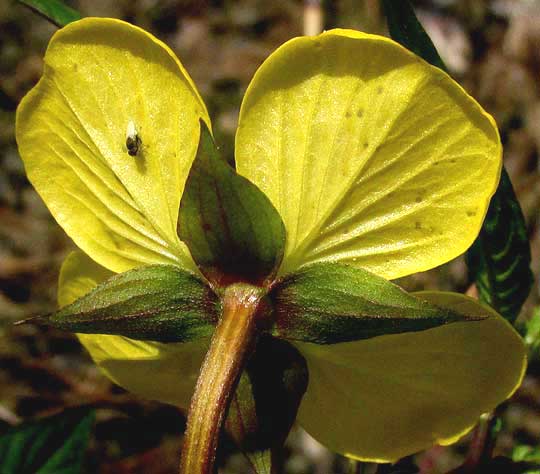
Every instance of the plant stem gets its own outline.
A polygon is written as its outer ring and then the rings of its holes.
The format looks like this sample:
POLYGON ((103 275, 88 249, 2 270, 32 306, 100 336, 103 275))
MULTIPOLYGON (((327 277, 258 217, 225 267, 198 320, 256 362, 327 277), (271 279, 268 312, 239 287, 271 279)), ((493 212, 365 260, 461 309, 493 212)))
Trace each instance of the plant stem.
POLYGON ((490 427, 492 415, 484 416, 479 420, 478 424, 473 433, 473 437, 471 441, 468 455, 464 467, 470 471, 476 468, 484 462, 486 445, 488 446, 488 451, 491 451, 489 436, 490 427))
POLYGON ((191 403, 181 459, 180 474, 209 474, 213 473, 217 445, 220 432, 229 403, 238 382, 239 377, 255 344, 257 335, 257 311, 262 293, 261 288, 243 284, 235 284, 225 289, 222 314, 211 341, 210 347, 204 360, 191 403))
POLYGON ((317 35, 321 33, 323 29, 324 17, 324 13, 322 5, 320 0, 305 0, 304 3, 303 28, 303 34, 307 36, 312 36, 317 35))
POLYGON ((461 468, 463 472, 470 473, 475 473, 483 465, 489 462, 492 457, 493 451, 499 430, 498 428, 499 419, 499 415, 504 408, 500 407, 493 413, 483 415, 480 419, 478 424, 473 433, 473 438, 470 444, 468 453, 465 462, 461 468))
POLYGON ((349 474, 363 474, 363 467, 361 462, 351 459, 349 459, 349 474))

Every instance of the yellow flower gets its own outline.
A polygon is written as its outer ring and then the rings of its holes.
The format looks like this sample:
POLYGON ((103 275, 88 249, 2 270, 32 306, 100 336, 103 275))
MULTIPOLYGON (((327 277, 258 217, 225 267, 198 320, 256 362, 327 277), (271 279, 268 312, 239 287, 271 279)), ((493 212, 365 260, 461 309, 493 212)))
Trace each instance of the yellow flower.
MULTIPOLYGON (((333 30, 314 37, 295 38, 278 49, 259 68, 242 103, 236 142, 237 170, 266 193, 282 217, 287 231, 287 244, 279 275, 285 275, 308 263, 326 261, 341 262, 392 279, 438 266, 466 251, 478 233, 501 171, 501 144, 494 121, 455 81, 389 39, 348 30, 333 30)), ((206 108, 183 66, 167 46, 141 29, 117 20, 88 18, 71 24, 55 34, 46 53, 43 78, 21 103, 17 116, 17 139, 29 178, 59 223, 82 250, 68 256, 60 275, 59 304, 70 303, 110 276, 141 265, 165 263, 198 272, 186 246, 176 236, 180 197, 200 139, 199 119, 211 124, 206 108)), ((364 460, 391 461, 436 443, 450 443, 469 430, 479 416, 510 396, 522 379, 526 359, 521 339, 501 317, 462 295, 426 292, 421 296, 438 304, 490 316, 478 322, 456 323, 424 331, 328 345, 294 342, 309 364, 309 385, 299 411, 299 421, 312 435, 335 451, 364 460)), ((114 381, 139 395, 187 407, 208 341, 168 344, 135 341, 121 336, 81 335, 81 340, 99 366, 114 381)))

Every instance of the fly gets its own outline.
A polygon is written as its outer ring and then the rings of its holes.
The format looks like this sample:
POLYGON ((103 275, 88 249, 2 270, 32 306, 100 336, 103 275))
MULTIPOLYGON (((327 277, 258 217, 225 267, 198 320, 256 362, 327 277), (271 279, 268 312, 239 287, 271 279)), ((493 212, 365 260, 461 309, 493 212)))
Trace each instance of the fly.
POLYGON ((142 140, 138 134, 134 121, 130 120, 127 126, 126 137, 126 146, 128 154, 133 157, 137 156, 140 150, 142 145, 142 140))

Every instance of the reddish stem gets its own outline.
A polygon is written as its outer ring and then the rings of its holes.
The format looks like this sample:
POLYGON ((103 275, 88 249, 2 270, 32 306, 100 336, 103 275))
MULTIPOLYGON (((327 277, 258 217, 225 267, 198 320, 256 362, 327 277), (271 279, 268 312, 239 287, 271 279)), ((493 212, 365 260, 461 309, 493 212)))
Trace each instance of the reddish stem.
POLYGON ((220 431, 224 421, 225 414, 245 364, 256 342, 257 332, 256 316, 262 292, 261 288, 240 284, 230 286, 225 290, 222 315, 214 333, 208 352, 203 363, 191 404, 181 457, 180 474, 209 474, 213 473, 217 445, 220 431))

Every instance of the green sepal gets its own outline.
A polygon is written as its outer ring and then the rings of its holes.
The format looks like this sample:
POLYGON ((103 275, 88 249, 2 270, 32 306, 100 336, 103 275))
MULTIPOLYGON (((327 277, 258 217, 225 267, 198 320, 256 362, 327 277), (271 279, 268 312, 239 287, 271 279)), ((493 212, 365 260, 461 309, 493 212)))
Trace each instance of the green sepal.
POLYGON ((353 341, 391 334, 420 331, 455 322, 478 321, 479 317, 462 314, 441 308, 408 293, 396 285, 383 278, 361 269, 335 263, 317 263, 306 267, 286 277, 274 287, 270 295, 274 312, 274 323, 273 334, 282 338, 322 344, 329 344, 353 341))
MULTIPOLYGON (((496 192, 491 201, 481 232, 467 254, 467 261, 470 279, 476 283, 480 300, 489 304, 510 322, 514 322, 532 286, 533 276, 530 269, 531 255, 524 217, 519 203, 515 195, 509 176, 503 166, 501 179, 496 192)), ((392 38, 434 66, 447 70, 434 45, 418 20, 411 5, 408 0, 382 0, 390 34, 392 38)))
POLYGON ((27 422, 21 425, 10 429, 0 437, 0 474, 80 474, 94 419, 94 412, 80 408, 65 411, 61 414, 35 421, 27 422))
POLYGON ((241 377, 237 389, 229 407, 225 428, 227 433, 236 446, 245 456, 256 474, 268 474, 281 471, 277 465, 271 472, 272 458, 272 450, 281 448, 294 423, 301 400, 307 388, 308 380, 308 371, 306 362, 298 350, 289 343, 264 334, 259 340, 246 368, 241 377))
POLYGON ((470 279, 476 283, 480 300, 490 305, 509 321, 513 323, 516 319, 532 287, 534 279, 530 266, 531 260, 531 253, 524 216, 517 200, 507 172, 503 169, 500 182, 497 190, 490 203, 487 215, 480 233, 473 245, 467 253, 467 261, 470 279))
POLYGON ((74 21, 81 19, 82 17, 80 13, 74 9, 66 5, 61 0, 19 0, 19 2, 45 18, 58 27, 62 27, 74 21))
POLYGON ((210 133, 205 125, 201 120, 201 136, 198 151, 186 183, 180 206, 178 232, 180 237, 188 246, 195 261, 204 275, 213 283, 221 287, 237 281, 259 284, 273 276, 277 270, 283 256, 285 241, 285 228, 280 216, 267 197, 252 183, 240 175, 221 158, 210 133))
POLYGON ((60 329, 81 333, 98 334, 114 334, 130 337, 135 339, 165 342, 184 342, 211 335, 219 315, 219 300, 209 286, 190 273, 173 266, 165 265, 153 265, 138 268, 112 277, 73 303, 48 316, 39 318, 45 322, 60 329))

